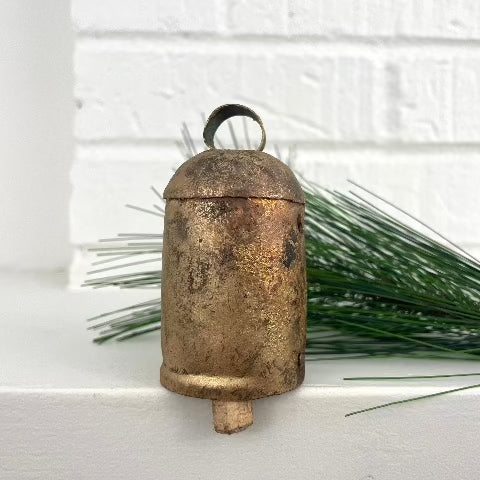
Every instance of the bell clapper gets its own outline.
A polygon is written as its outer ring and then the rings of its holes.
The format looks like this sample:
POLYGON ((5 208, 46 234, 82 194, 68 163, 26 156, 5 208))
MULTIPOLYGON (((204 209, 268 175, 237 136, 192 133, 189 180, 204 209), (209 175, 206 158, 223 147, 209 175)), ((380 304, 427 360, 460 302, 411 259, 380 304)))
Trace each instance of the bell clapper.
POLYGON ((214 428, 217 433, 230 434, 236 433, 246 429, 253 424, 253 420, 252 401, 234 401, 212 400, 212 407, 214 428))

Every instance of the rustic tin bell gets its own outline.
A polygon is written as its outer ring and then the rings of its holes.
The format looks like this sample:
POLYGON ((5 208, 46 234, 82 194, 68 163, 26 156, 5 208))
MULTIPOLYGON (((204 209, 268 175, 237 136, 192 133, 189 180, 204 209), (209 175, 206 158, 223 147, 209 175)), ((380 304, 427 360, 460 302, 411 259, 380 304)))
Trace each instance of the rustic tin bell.
POLYGON ((162 385, 173 392, 212 400, 215 430, 222 433, 232 433, 244 429, 253 422, 251 400, 286 392, 299 386, 303 382, 306 327, 306 286, 304 226, 305 196, 292 171, 279 160, 263 152, 265 133, 262 122, 255 112, 241 105, 223 105, 211 113, 204 130, 204 141, 210 149, 193 157, 180 166, 165 189, 164 196, 166 200, 163 246, 162 297, 162 341, 163 361, 160 378, 162 385), (258 150, 219 150, 214 147, 214 134, 223 121, 235 115, 245 115, 255 120, 261 126, 262 138, 258 150))

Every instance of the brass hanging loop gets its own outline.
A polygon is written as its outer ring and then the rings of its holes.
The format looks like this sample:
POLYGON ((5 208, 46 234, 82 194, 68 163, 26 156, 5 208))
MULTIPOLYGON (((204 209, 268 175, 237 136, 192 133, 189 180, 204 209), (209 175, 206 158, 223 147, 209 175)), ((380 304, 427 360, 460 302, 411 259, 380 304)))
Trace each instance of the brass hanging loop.
POLYGON ((248 107, 238 104, 225 104, 215 109, 210 115, 204 127, 203 136, 205 144, 211 149, 216 149, 214 142, 214 137, 217 130, 223 122, 235 116, 246 116, 254 120, 261 127, 261 140, 259 145, 256 150, 259 151, 263 151, 266 143, 266 135, 262 120, 261 119, 258 114, 248 107))

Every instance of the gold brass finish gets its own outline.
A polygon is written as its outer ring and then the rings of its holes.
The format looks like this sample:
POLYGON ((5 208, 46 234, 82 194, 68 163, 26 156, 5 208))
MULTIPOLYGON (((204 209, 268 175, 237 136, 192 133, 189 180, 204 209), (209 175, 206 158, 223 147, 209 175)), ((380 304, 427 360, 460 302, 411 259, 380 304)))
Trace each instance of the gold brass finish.
POLYGON ((167 389, 184 395, 214 400, 215 426, 218 432, 231 433, 247 427, 253 420, 249 400, 282 393, 294 389, 303 382, 306 327, 306 287, 304 225, 305 196, 296 178, 286 165, 266 153, 250 150, 221 150, 211 149, 197 155, 184 163, 171 179, 164 193, 166 200, 163 246, 162 294, 162 340, 163 362, 160 381, 167 389), (239 416, 238 423, 229 423, 228 412, 239 416))

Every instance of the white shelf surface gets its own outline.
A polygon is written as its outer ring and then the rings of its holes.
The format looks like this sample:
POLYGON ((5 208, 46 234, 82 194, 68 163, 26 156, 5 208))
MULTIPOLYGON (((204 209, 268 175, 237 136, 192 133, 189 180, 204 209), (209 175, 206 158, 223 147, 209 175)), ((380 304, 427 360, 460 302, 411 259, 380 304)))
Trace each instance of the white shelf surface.
POLYGON ((168 392, 159 385, 161 357, 159 333, 155 333, 123 343, 114 342, 100 346, 93 344, 85 323, 87 317, 152 297, 155 292, 67 291, 55 275, 25 274, 0 275, 2 299, 0 350, 0 479, 90 479, 314 479, 339 480, 472 479, 480 476, 480 419, 478 412, 480 388, 383 409, 346 418, 345 413, 378 404, 480 382, 480 377, 386 382, 345 382, 344 376, 371 376, 464 373, 480 371, 480 362, 444 360, 365 359, 308 362, 305 384, 294 392, 254 402, 255 424, 244 432, 230 436, 215 434, 211 422, 210 401, 184 397, 168 392))

